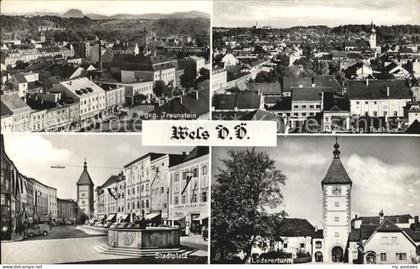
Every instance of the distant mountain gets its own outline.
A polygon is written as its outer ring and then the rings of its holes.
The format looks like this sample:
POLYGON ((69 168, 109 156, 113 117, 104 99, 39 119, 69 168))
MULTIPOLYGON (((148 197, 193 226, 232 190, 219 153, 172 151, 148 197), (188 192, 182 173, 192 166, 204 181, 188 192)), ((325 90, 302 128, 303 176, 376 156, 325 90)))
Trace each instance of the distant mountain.
POLYGON ((71 9, 69 10, 63 14, 62 15, 63 17, 68 18, 83 18, 84 16, 83 12, 81 10, 75 9, 71 9))
POLYGON ((155 13, 139 14, 118 14, 108 17, 111 19, 127 20, 136 19, 150 20, 167 19, 176 19, 197 18, 210 18, 210 15, 206 13, 198 11, 190 11, 186 12, 179 12, 168 14, 155 13))
POLYGON ((98 14, 88 13, 90 14, 85 14, 85 16, 93 20, 100 20, 109 19, 109 17, 105 15, 98 14))
POLYGON ((4 15, 17 16, 23 16, 21 15, 30 16, 54 16, 68 18, 80 18, 87 17, 93 20, 103 20, 107 19, 122 20, 148 20, 171 19, 181 19, 200 18, 204 18, 209 19, 210 15, 207 13, 193 10, 185 12, 178 12, 167 14, 156 13, 138 14, 119 14, 108 16, 100 14, 94 13, 84 14, 81 10, 77 9, 71 9, 66 12, 62 14, 57 13, 43 12, 34 12, 22 14, 6 14, 4 15))

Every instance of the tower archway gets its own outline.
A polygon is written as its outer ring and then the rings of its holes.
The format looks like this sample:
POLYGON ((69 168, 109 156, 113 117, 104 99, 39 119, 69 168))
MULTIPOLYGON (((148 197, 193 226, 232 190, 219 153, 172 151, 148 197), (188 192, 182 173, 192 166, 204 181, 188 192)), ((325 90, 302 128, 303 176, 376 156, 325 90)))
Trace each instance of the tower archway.
POLYGON ((339 263, 343 262, 344 256, 344 251, 342 247, 340 246, 336 246, 331 249, 331 258, 332 262, 336 262, 339 263))

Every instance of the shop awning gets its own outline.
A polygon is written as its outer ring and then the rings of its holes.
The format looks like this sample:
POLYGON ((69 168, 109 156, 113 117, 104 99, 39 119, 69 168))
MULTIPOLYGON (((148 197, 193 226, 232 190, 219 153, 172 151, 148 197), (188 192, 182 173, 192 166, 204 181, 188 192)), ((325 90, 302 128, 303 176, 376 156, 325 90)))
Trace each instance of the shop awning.
POLYGON ((129 221, 130 217, 130 214, 124 214, 121 219, 123 220, 121 221, 129 221))
POLYGON ((160 216, 161 213, 150 213, 146 215, 145 217, 146 218, 144 219, 151 220, 159 216, 160 216))
POLYGON ((115 221, 116 215, 117 214, 112 214, 108 216, 107 221, 112 222, 110 221, 115 221))
POLYGON ((195 218, 195 220, 199 220, 200 221, 208 218, 208 215, 206 214, 199 214, 201 215, 197 218, 195 218))
POLYGON ((185 217, 185 216, 181 217, 176 217, 170 218, 167 220, 174 221, 178 221, 186 218, 185 217))
POLYGON ((100 215, 99 217, 98 215, 98 220, 101 220, 105 218, 105 215, 100 215))

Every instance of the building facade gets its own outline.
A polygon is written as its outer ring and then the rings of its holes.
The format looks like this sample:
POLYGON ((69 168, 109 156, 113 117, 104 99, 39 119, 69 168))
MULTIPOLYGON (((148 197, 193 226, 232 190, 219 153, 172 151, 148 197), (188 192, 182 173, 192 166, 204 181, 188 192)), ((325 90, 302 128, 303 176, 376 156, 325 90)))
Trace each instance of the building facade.
POLYGON ((208 226, 209 208, 209 159, 208 148, 202 147, 196 147, 182 162, 169 168, 170 179, 169 196, 169 218, 170 224, 176 224, 186 229, 186 233, 193 232, 199 232, 199 226, 208 226))

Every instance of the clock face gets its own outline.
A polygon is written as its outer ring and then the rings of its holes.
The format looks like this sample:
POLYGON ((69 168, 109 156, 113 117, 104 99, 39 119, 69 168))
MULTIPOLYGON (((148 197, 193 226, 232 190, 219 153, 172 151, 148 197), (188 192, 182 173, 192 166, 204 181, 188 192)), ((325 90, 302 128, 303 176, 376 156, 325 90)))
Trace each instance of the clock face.
POLYGON ((334 186, 332 190, 333 194, 337 195, 340 194, 341 194, 341 187, 339 186, 334 186))

